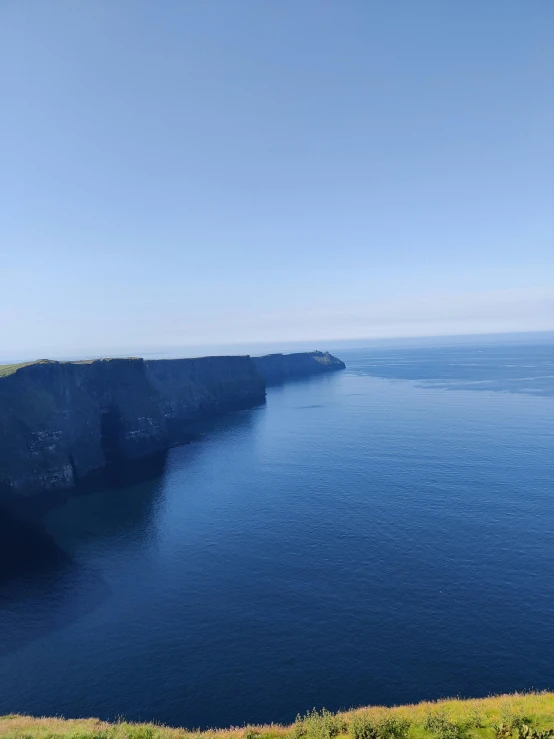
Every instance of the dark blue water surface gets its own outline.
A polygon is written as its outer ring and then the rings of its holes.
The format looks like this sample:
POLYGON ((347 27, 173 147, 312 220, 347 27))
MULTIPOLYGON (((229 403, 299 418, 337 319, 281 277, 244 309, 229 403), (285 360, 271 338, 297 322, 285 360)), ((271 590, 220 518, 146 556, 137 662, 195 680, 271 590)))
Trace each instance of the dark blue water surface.
POLYGON ((315 705, 335 709, 359 704, 408 702, 454 695, 471 696, 534 688, 554 688, 554 411, 552 351, 547 346, 345 351, 346 371, 270 389, 265 407, 235 414, 203 426, 200 441, 171 451, 162 477, 131 487, 74 497, 43 515, 44 530, 8 524, 28 558, 5 568, 0 591, 0 711, 160 721, 175 725, 202 726, 290 720, 315 705))

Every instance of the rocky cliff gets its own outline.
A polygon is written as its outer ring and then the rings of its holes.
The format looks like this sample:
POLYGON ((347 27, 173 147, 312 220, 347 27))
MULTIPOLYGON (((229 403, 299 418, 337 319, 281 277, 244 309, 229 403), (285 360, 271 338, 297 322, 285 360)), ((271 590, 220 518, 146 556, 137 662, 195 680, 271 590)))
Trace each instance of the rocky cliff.
POLYGON ((241 408, 251 407, 265 398, 265 380, 257 371, 249 356, 229 356, 227 357, 209 357, 193 359, 150 360, 145 362, 146 375, 152 387, 158 395, 161 408, 165 417, 170 440, 175 443, 183 439, 184 428, 187 422, 203 419, 241 408))
POLYGON ((312 354, 274 355, 253 360, 247 356, 213 357, 169 360, 111 359, 77 362, 40 361, 28 364, 0 368, 0 499, 26 496, 42 491, 72 488, 103 470, 149 458, 164 452, 171 444, 186 442, 188 435, 187 424, 235 409, 254 406, 265 399, 265 383, 344 367, 343 363, 330 355, 317 352, 312 354))
POLYGON ((145 361, 141 359, 118 359, 77 362, 42 361, 14 368, 0 376, 0 498, 28 495, 45 490, 68 489, 109 465, 150 456, 163 451, 173 442, 184 441, 184 427, 189 421, 264 401, 266 385, 249 357, 211 357, 199 359, 145 361))
POLYGON ((343 369, 345 365, 341 360, 326 352, 315 351, 307 353, 274 354, 253 358, 256 367, 266 380, 267 384, 277 384, 292 379, 343 369))

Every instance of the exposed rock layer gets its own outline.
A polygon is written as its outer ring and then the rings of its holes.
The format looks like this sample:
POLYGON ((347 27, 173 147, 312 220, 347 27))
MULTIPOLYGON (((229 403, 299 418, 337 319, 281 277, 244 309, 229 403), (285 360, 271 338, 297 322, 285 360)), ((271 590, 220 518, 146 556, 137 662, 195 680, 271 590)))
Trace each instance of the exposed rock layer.
POLYGON ((265 401, 265 383, 345 367, 339 359, 318 353, 302 355, 274 355, 253 360, 247 356, 214 357, 167 360, 117 359, 76 362, 41 361, 0 372, 0 498, 20 497, 48 490, 69 489, 103 469, 121 463, 138 461, 165 451, 170 445, 186 441, 188 436, 187 424, 235 409, 249 407, 265 401))

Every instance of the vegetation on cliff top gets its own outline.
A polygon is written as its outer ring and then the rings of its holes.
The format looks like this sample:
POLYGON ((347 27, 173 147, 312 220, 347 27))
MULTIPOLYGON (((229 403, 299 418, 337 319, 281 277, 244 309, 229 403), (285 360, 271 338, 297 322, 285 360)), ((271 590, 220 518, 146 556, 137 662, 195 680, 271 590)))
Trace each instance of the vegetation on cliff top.
POLYGON ((8 376, 12 374, 22 367, 28 366, 35 363, 33 360, 32 362, 18 363, 12 364, 0 365, 0 377, 8 376))
POLYGON ((290 726, 270 725, 207 731, 190 731, 151 724, 108 723, 93 719, 66 720, 59 718, 35 718, 17 715, 0 717, 0 736, 4 739, 342 739, 453 739, 549 739, 554 737, 554 693, 540 693, 518 694, 471 700, 451 700, 390 708, 372 707, 334 714, 327 711, 311 711, 290 726))
MULTIPOLYGON (((20 369, 26 367, 34 365, 55 364, 62 364, 62 362, 57 362, 56 360, 40 359, 42 360, 37 360, 25 362, 8 364, 4 365, 0 365, 0 377, 4 377, 13 374, 20 369)), ((80 363, 89 362, 89 363, 93 360, 87 360, 80 363)), ((80 362, 74 362, 74 363, 78 363, 80 362)))
MULTIPOLYGON (((96 359, 66 360, 68 361, 43 359, 25 362, 0 365, 0 377, 8 376, 14 373, 18 370, 25 367, 35 365, 54 364, 63 365, 72 364, 77 365, 92 364, 96 361, 108 362, 117 360, 122 358, 109 358, 96 359)), ((123 359, 135 360, 136 362, 137 357, 126 357, 123 359)))

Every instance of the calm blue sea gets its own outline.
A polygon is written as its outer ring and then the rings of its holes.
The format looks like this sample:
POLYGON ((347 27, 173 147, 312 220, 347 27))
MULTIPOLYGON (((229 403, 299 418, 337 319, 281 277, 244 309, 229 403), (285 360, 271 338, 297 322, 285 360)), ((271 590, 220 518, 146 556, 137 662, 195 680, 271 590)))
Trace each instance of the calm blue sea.
POLYGON ((269 389, 266 405, 201 426, 197 443, 171 450, 163 476, 143 484, 76 497, 50 510, 41 520, 49 536, 34 529, 21 530, 29 556, 24 566, 5 567, 0 590, 0 712, 154 720, 193 727, 290 720, 314 706, 337 709, 363 704, 391 704, 450 696, 482 696, 495 692, 554 687, 554 359, 550 346, 479 346, 341 352, 347 371, 269 389))

